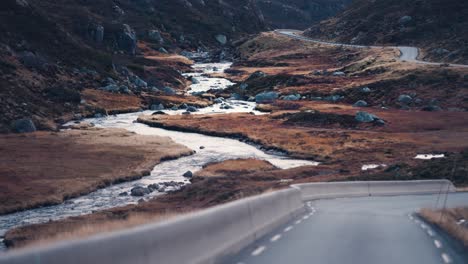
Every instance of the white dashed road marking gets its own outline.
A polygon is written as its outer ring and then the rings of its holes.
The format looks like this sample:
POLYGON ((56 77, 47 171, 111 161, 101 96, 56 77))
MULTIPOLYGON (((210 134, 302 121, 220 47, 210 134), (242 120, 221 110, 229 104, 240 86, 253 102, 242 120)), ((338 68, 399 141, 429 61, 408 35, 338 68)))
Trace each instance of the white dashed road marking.
POLYGON ((282 235, 278 234, 274 236, 270 239, 271 242, 275 242, 281 238, 281 236, 282 235))
POLYGON ((265 251, 266 247, 265 246, 261 246, 259 247, 250 254, 253 256, 257 256, 261 254, 265 251))
POLYGON ((441 248, 442 246, 441 242, 438 240, 434 240, 434 243, 437 248, 441 248))
POLYGON ((300 219, 295 222, 296 225, 301 223, 302 221, 302 219, 300 219))
POLYGON ((289 226, 285 228, 284 231, 285 232, 287 232, 291 230, 292 228, 293 230, 293 226, 289 226))
POLYGON ((435 235, 433 231, 429 229, 430 230, 427 230, 428 235, 432 237, 435 235))
POLYGON ((441 256, 445 264, 446 263, 451 263, 452 261, 450 257, 445 253, 444 252, 441 256))

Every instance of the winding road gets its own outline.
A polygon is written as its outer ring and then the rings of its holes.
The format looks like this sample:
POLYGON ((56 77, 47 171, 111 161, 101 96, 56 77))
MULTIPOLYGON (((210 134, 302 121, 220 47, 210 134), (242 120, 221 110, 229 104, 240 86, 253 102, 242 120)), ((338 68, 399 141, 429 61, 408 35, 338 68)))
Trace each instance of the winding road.
MULTIPOLYGON (((348 198, 321 200, 307 202, 308 212, 260 239, 226 262, 236 264, 259 264, 282 263, 306 264, 313 263, 340 264, 346 263, 373 264, 378 263, 387 264, 413 264, 420 263, 429 264, 468 263, 467 253, 465 248, 435 228, 425 223, 414 214, 421 208, 433 208, 441 205, 441 200, 445 198, 434 195, 415 195, 407 196, 348 198)), ((448 196, 447 202, 448 207, 457 206, 466 206, 468 202, 468 193, 453 193, 448 196)))
POLYGON ((337 46, 349 47, 356 48, 385 48, 383 47, 391 48, 395 48, 400 51, 400 55, 399 59, 402 61, 428 65, 444 66, 451 67, 457 67, 468 68, 468 65, 458 64, 450 64, 431 62, 423 61, 418 59, 420 53, 419 49, 415 47, 403 46, 370 46, 347 44, 330 42, 318 40, 313 39, 302 35, 302 31, 287 29, 278 29, 274 31, 277 34, 300 40, 305 41, 328 45, 337 46))

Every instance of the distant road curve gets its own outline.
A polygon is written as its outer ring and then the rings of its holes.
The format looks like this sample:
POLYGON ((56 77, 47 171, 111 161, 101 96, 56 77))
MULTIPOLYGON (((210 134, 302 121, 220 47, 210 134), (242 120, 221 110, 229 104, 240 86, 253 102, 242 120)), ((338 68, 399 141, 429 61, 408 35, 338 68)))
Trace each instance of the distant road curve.
POLYGON ((356 48, 381 48, 385 47, 392 48, 398 48, 401 54, 399 58, 401 61, 405 61, 420 64, 442 66, 441 65, 452 67, 459 67, 468 68, 468 65, 458 64, 450 64, 430 62, 423 61, 418 59, 419 53, 419 49, 415 47, 401 46, 368 46, 347 44, 337 43, 317 40, 306 37, 300 34, 303 32, 298 30, 284 29, 278 29, 274 31, 277 34, 300 40, 322 44, 337 46, 351 47, 356 48))

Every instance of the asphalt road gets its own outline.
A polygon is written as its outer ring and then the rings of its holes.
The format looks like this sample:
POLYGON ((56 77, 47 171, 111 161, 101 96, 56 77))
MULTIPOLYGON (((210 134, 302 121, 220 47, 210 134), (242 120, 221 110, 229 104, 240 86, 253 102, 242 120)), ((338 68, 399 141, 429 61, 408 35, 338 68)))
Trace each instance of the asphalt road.
MULTIPOLYGON (((286 29, 279 29, 274 31, 277 32, 275 33, 293 38, 316 43, 336 46, 340 46, 358 48, 383 48, 384 46, 368 46, 348 44, 330 42, 312 39, 301 35, 302 31, 286 29)), ((423 61, 418 59, 419 53, 419 49, 415 47, 401 46, 385 46, 390 48, 396 48, 400 50, 400 55, 399 60, 404 61, 421 64, 430 65, 436 65, 440 67, 441 63, 423 61)), ((449 64, 445 66, 456 67, 468 67, 468 65, 456 64, 449 64)))
MULTIPOLYGON (((345 263, 368 264, 384 263, 397 264, 468 263, 468 254, 461 244, 455 241, 438 229, 422 221, 414 213, 421 208, 434 208, 443 204, 444 198, 438 199, 438 195, 374 197, 320 200, 307 203, 308 213, 290 222, 249 246, 236 256, 230 258, 224 263, 243 264, 266 264, 277 263, 300 264, 304 263, 341 264, 345 263)), ((448 195, 447 203, 448 207, 457 206, 468 206, 468 193, 457 193, 448 195)))

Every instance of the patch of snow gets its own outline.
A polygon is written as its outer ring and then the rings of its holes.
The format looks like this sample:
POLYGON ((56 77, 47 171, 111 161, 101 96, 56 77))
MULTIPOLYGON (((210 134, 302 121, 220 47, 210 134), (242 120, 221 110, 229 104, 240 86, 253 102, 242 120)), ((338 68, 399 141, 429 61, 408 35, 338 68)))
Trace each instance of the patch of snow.
POLYGON ((443 158, 445 158, 445 155, 443 154, 418 154, 415 158, 415 159, 428 160, 443 158))
POLYGON ((384 164, 366 164, 361 167, 361 170, 364 171, 375 169, 383 167, 384 167, 388 166, 384 164))

